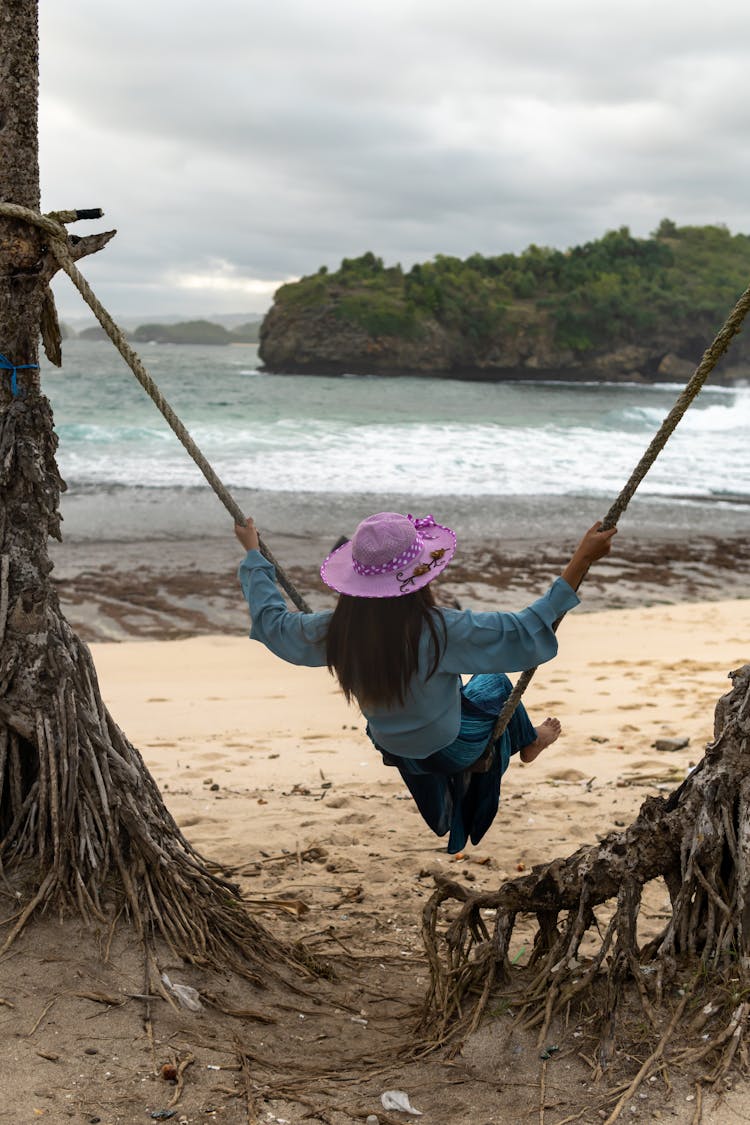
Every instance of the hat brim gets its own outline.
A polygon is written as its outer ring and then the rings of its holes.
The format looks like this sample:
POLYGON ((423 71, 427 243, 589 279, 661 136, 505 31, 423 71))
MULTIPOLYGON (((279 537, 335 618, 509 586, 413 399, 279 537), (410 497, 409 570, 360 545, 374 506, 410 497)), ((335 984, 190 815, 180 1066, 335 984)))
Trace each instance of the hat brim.
POLYGON ((404 596, 426 586, 445 569, 455 553, 457 537, 451 529, 436 523, 419 531, 423 539, 423 548, 420 554, 409 563, 390 572, 372 575, 361 575, 354 569, 352 555, 352 542, 348 541, 329 555, 323 562, 320 572, 323 582, 338 593, 368 598, 380 598, 404 596), (437 558, 432 552, 443 552, 437 558))

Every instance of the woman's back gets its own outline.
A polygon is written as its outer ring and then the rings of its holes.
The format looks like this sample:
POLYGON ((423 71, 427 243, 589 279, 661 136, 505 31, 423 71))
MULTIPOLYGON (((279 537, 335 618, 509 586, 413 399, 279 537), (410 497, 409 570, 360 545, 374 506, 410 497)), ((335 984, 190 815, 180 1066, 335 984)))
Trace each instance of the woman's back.
MULTIPOLYGON (((455 737, 460 721, 461 674, 523 670, 552 658, 558 649, 552 623, 579 601, 567 583, 559 578, 544 596, 519 613, 483 612, 430 607, 419 631, 416 648, 416 662, 402 701, 369 702, 367 688, 352 690, 368 722, 372 738, 390 753, 422 758, 445 746, 455 737), (440 651, 435 663, 435 637, 440 651)), ((256 550, 250 550, 240 567, 240 578, 252 619, 251 636, 287 662, 309 666, 328 665, 327 638, 336 611, 308 614, 289 611, 275 583, 274 567, 256 550)), ((359 650, 368 651, 378 616, 375 602, 370 631, 351 629, 346 633, 359 650)), ((401 666, 403 655, 394 644, 391 660, 401 666)))
POLYGON ((322 565, 321 578, 341 596, 336 610, 318 614, 290 613, 275 583, 274 567, 258 552, 259 540, 252 521, 235 531, 248 552, 239 569, 242 586, 252 617, 251 635, 288 662, 311 666, 327 665, 337 676, 347 699, 356 698, 368 722, 367 733, 388 764, 397 766, 425 821, 439 836, 449 833, 448 851, 459 852, 469 839, 478 844, 497 813, 501 778, 513 752, 530 762, 561 733, 558 719, 547 719, 537 731, 520 703, 501 737, 494 737, 495 721, 512 687, 505 672, 530 668, 553 657, 558 649, 553 623, 579 601, 574 591, 591 563, 608 552, 613 530, 589 529, 561 575, 544 596, 519 613, 488 613, 436 608, 428 585, 445 567, 455 551, 455 534, 428 516, 422 519, 382 512, 359 524, 352 540, 339 545, 322 565), (474 674, 464 687, 461 676, 474 674))

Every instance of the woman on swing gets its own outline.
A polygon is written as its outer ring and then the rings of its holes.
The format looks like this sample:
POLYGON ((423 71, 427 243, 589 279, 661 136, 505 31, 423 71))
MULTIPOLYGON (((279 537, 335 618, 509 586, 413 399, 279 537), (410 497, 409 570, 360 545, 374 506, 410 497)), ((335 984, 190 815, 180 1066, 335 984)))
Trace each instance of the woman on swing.
POLYGON ((615 529, 603 531, 596 524, 586 533, 559 577, 543 597, 518 613, 476 612, 436 606, 430 584, 449 564, 456 547, 455 533, 428 516, 423 519, 386 512, 362 520, 352 537, 326 558, 321 569, 322 580, 340 596, 334 610, 308 614, 289 611, 276 585, 274 568, 258 551, 258 535, 252 519, 234 529, 247 554, 238 571, 252 621, 251 636, 287 662, 307 666, 326 666, 335 675, 348 702, 356 701, 367 721, 367 734, 387 764, 397 766, 425 821, 438 836, 449 833, 448 852, 462 851, 468 838, 476 845, 493 822, 499 803, 501 777, 516 752, 524 762, 531 762, 560 735, 560 721, 549 717, 536 730, 521 703, 499 741, 486 748, 499 713, 512 688, 505 671, 523 671, 554 658, 558 648, 552 623, 580 602, 575 592, 591 564, 609 553, 615 529), (473 674, 468 683, 462 685, 461 674, 473 674))

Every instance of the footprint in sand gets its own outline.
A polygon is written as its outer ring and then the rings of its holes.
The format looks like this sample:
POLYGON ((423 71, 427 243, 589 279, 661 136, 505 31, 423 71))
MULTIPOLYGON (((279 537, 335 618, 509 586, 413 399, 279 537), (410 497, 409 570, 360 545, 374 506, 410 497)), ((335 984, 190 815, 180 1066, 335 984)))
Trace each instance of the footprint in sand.
POLYGON ((382 883, 384 884, 390 882, 392 878, 392 873, 386 865, 382 867, 373 869, 368 872, 368 881, 372 883, 382 883))
POLYGON ((178 827, 183 828, 187 828, 192 827, 200 823, 204 819, 198 815, 189 815, 183 818, 177 818, 178 827))
POLYGON ((330 797, 325 803, 326 806, 330 808, 343 808, 351 806, 351 800, 345 796, 330 797))
POLYGON ((568 781, 573 782, 587 780, 589 775, 583 773, 575 769, 570 768, 552 772, 547 775, 548 779, 558 781, 568 781))
POLYGON ((336 819, 336 824, 363 824, 376 819, 373 814, 351 813, 336 819))
POLYGON ((360 841, 358 837, 340 832, 333 832, 319 840, 321 844, 336 847, 349 847, 354 845, 358 845, 360 841))
POLYGON ((549 801, 546 802, 546 807, 553 809, 566 809, 569 804, 569 798, 566 796, 565 798, 561 798, 549 801))

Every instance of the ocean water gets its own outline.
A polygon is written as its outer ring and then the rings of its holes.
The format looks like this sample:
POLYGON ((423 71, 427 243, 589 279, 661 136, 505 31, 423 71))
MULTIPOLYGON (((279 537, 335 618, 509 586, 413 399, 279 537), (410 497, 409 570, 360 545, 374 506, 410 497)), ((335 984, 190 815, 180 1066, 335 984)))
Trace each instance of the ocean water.
MULTIPOLYGON (((264 526, 292 537, 346 530, 372 509, 431 511, 476 535, 492 520, 523 538, 603 514, 625 482, 680 390, 677 386, 605 385, 558 383, 473 383, 441 378, 313 377, 264 374, 253 347, 146 346, 140 352, 146 366, 238 502, 264 526)), ((65 341, 62 370, 43 364, 43 386, 53 405, 59 440, 58 463, 68 486, 62 507, 68 539, 192 538, 225 535, 229 517, 111 344, 65 341)), ((643 528, 679 534, 697 529, 718 535, 750 530, 750 389, 708 386, 691 408, 643 484, 626 518, 637 518, 643 528)))

